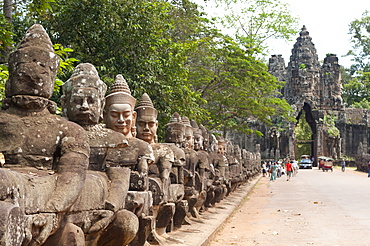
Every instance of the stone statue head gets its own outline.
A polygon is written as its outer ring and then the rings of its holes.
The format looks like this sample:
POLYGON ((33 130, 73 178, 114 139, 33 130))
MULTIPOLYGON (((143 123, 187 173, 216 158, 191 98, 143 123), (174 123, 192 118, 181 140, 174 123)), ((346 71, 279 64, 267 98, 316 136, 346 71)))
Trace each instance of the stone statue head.
POLYGON ((203 137, 203 149, 207 151, 208 151, 210 143, 210 135, 207 129, 201 124, 199 127, 199 128, 201 131, 201 133, 203 137))
POLYGON ((185 127, 182 121, 180 115, 176 112, 175 112, 170 119, 169 123, 165 125, 165 142, 170 143, 174 143, 179 147, 181 147, 185 140, 185 127))
POLYGON ((9 55, 9 79, 6 84, 6 97, 11 97, 15 95, 26 95, 42 97, 49 99, 53 92, 55 79, 59 66, 59 57, 54 52, 52 44, 50 39, 44 28, 40 24, 36 24, 30 27, 17 49, 9 55))
POLYGON ((201 130, 196 122, 197 121, 191 120, 191 126, 192 126, 194 131, 193 135, 194 137, 194 149, 197 150, 202 150, 203 148, 203 143, 204 139, 201 130))
POLYGON ((135 124, 136 118, 136 113, 134 109, 136 102, 136 98, 132 97, 130 89, 126 81, 122 75, 117 75, 109 93, 106 97, 106 103, 104 111, 104 121, 108 128, 115 130, 115 131, 123 133, 127 137, 134 137, 133 132, 136 132, 135 128, 136 128, 135 124))
POLYGON ((184 123, 185 127, 185 147, 187 148, 194 149, 194 130, 189 121, 188 117, 184 116, 183 118, 182 116, 182 122, 184 123))
POLYGON ((226 154, 231 155, 235 154, 234 153, 234 146, 231 141, 227 140, 226 143, 226 147, 225 145, 226 149, 226 154))
POLYGON ((102 81, 100 79, 97 71, 93 65, 89 63, 81 63, 75 68, 71 77, 63 86, 63 95, 61 101, 63 109, 63 116, 76 123, 82 125, 95 125, 102 121, 102 116, 105 100, 104 96, 107 89, 106 84, 102 81))
POLYGON ((239 158, 240 160, 242 157, 242 153, 241 149, 239 145, 235 145, 234 148, 234 153, 235 157, 239 158))
POLYGON ((209 152, 216 153, 218 152, 218 143, 217 139, 215 135, 211 134, 209 138, 209 146, 210 144, 209 152))
POLYGON ((140 99, 137 106, 136 106, 135 110, 137 114, 136 126, 137 131, 137 135, 136 137, 145 141, 149 143, 149 144, 158 142, 157 141, 157 132, 158 124, 157 117, 158 113, 156 109, 155 109, 151 100, 147 93, 144 93, 140 99))
POLYGON ((217 152, 220 154, 224 155, 225 153, 226 145, 225 147, 226 143, 225 139, 221 136, 217 136, 218 150, 217 152))

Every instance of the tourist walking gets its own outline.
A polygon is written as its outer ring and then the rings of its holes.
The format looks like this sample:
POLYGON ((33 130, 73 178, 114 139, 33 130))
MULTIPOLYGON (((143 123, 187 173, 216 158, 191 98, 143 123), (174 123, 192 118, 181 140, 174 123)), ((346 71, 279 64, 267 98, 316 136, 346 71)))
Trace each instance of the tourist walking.
POLYGON ((274 161, 271 166, 270 168, 271 178, 270 176, 270 181, 274 181, 276 180, 277 172, 278 167, 276 162, 274 161))
POLYGON ((266 168, 269 178, 271 175, 271 171, 270 173, 271 167, 271 161, 269 161, 266 166, 266 168))
POLYGON ((263 177, 265 177, 267 172, 267 170, 265 162, 262 164, 262 169, 263 177))
POLYGON ((292 161, 288 161, 285 165, 285 168, 287 176, 287 181, 289 181, 292 176, 292 161))
POLYGON ((341 169, 343 173, 345 170, 346 163, 344 158, 343 160, 342 158, 341 165, 341 169))
POLYGON ((282 167, 280 163, 278 161, 277 166, 277 178, 280 178, 282 175, 282 167))
POLYGON ((368 163, 368 179, 370 176, 370 161, 368 161, 367 165, 368 163))
POLYGON ((291 176, 295 177, 298 172, 299 168, 298 163, 296 160, 293 160, 292 165, 292 169, 293 175, 291 176))

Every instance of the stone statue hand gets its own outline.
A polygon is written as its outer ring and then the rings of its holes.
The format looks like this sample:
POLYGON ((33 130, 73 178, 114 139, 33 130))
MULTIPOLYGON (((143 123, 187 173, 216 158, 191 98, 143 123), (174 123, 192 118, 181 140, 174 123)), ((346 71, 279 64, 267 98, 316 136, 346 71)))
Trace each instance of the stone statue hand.
POLYGON ((94 233, 99 231, 103 229, 107 226, 109 225, 109 224, 113 219, 113 215, 115 214, 111 211, 106 211, 101 215, 101 219, 94 224, 89 230, 88 233, 94 233))
POLYGON ((56 214, 46 213, 43 213, 35 215, 32 218, 32 227, 40 228, 39 231, 38 235, 33 237, 29 245, 29 246, 33 246, 42 245, 47 239, 52 232, 52 231, 56 229, 58 223, 57 216, 56 214))

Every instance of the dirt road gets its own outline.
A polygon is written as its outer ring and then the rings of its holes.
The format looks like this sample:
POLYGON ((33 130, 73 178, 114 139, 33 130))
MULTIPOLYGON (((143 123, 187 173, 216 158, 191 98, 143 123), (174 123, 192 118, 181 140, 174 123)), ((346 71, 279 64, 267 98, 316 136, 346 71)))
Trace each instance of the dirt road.
POLYGON ((209 245, 214 246, 236 245, 245 246, 259 245, 266 246, 274 245, 281 246, 321 245, 326 246, 363 246, 370 245, 370 181, 365 173, 360 173, 349 170, 343 173, 338 168, 331 172, 323 172, 316 169, 311 170, 300 170, 297 176, 288 181, 283 177, 272 183, 267 177, 262 177, 242 205, 229 220, 209 245))

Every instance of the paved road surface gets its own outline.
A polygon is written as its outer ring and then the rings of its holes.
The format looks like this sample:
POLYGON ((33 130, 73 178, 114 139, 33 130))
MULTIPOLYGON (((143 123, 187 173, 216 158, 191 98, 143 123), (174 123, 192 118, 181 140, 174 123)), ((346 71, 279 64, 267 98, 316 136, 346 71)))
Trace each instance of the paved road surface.
POLYGON ((300 170, 297 176, 288 181, 283 177, 274 182, 269 182, 267 177, 262 177, 251 192, 243 205, 235 213, 224 226, 224 228, 209 245, 211 246, 238 245, 242 246, 257 245, 268 246, 272 245, 281 246, 301 246, 305 245, 340 246, 370 246, 370 180, 366 174, 347 169, 344 173, 337 169, 332 172, 324 172, 317 169, 311 170, 300 170))

